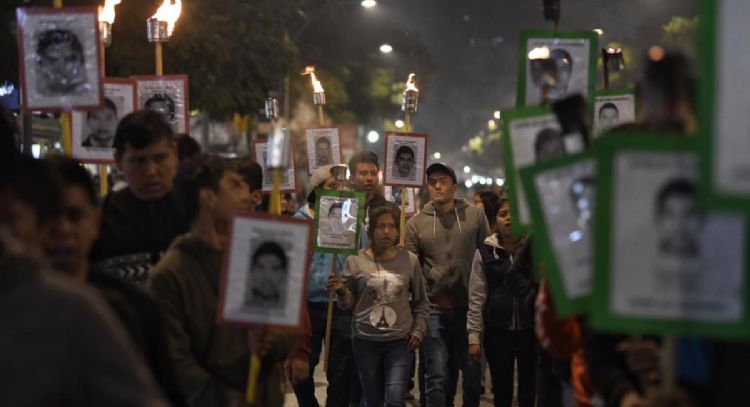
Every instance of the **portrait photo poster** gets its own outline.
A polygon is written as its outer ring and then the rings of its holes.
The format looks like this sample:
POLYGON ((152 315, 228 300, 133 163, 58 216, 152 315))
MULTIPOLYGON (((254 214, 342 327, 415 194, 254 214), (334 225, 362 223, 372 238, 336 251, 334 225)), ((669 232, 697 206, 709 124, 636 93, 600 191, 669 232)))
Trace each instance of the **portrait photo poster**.
POLYGON ((82 162, 91 163, 109 164, 114 163, 114 151, 113 144, 115 132, 120 119, 135 110, 135 84, 127 78, 104 78, 104 106, 101 110, 84 112, 76 111, 72 113, 72 156, 82 162))
POLYGON ((746 39, 750 34, 750 25, 745 21, 750 12, 750 3, 742 0, 701 0, 699 4, 701 16, 698 65, 700 76, 698 102, 700 151, 701 155, 702 191, 709 206, 733 209, 747 208, 750 203, 750 129, 750 83, 743 79, 750 68, 750 61, 744 57, 750 50, 750 44, 746 39))
POLYGON ((561 128, 555 115, 549 107, 522 107, 504 110, 504 128, 503 147, 506 182, 511 206, 510 210, 513 217, 512 231, 520 235, 531 233, 531 217, 525 192, 520 178, 519 169, 565 155, 565 147, 561 128))
POLYGON ((519 54, 519 75, 516 106, 531 106, 540 105, 543 101, 542 81, 532 75, 529 52, 536 48, 547 48, 549 52, 549 58, 555 61, 556 83, 549 89, 548 96, 550 101, 556 101, 575 94, 579 94, 592 103, 596 81, 596 66, 599 49, 598 44, 598 35, 592 31, 582 32, 564 32, 523 30, 520 37, 519 54))
POLYGON ((309 128, 305 129, 306 146, 308 166, 308 173, 311 174, 321 166, 332 165, 337 165, 342 163, 342 153, 340 135, 340 129, 336 127, 321 127, 319 128, 309 128))
POLYGON ((383 185, 394 186, 404 186, 421 187, 425 185, 425 173, 427 156, 428 140, 428 135, 419 133, 407 133, 385 132, 385 144, 384 167, 383 171, 384 177, 383 185))
POLYGON ((622 125, 635 123, 636 117, 636 107, 634 90, 630 89, 614 89, 608 90, 596 91, 593 114, 593 136, 597 137, 606 131, 622 125))
POLYGON ((167 75, 163 76, 131 76, 136 85, 137 108, 155 111, 165 116, 175 133, 189 133, 189 84, 187 75, 167 75))
POLYGON ((568 316, 587 311, 590 297, 593 287, 593 218, 595 207, 595 194, 596 160, 587 154, 578 154, 552 160, 519 170, 527 196, 533 220, 534 254, 543 264, 557 312, 562 316, 568 316))
MULTIPOLYGON (((255 161, 260 164, 263 170, 263 177, 262 192, 269 193, 273 191, 273 170, 270 169, 267 164, 267 150, 268 142, 257 140, 253 142, 253 146, 255 161)), ((282 171, 282 175, 281 192, 296 192, 296 174, 295 172, 294 159, 289 159, 290 165, 288 169, 282 171)), ((291 157, 294 157, 293 144, 292 142, 289 149, 291 157)))
POLYGON ((37 111, 54 112, 63 112, 76 110, 99 110, 103 105, 103 71, 100 58, 102 50, 99 32, 98 12, 96 7, 42 8, 31 8, 21 7, 16 10, 19 66, 22 91, 22 111, 27 112, 37 111))
POLYGON ((402 203, 402 195, 404 188, 407 194, 407 198, 405 214, 408 217, 416 214, 416 207, 415 196, 416 198, 415 188, 407 187, 408 188, 398 187, 384 186, 384 196, 386 200, 395 204, 400 208, 402 203))
POLYGON ((365 215, 364 210, 366 199, 364 193, 345 191, 331 191, 325 190, 318 193, 315 209, 315 215, 314 250, 318 252, 345 254, 356 254, 359 248, 360 236, 363 232, 365 215))
POLYGON ((747 266, 748 240, 746 215, 739 211, 709 209, 701 205, 698 194, 698 156, 691 140, 654 134, 630 134, 626 137, 603 137, 597 148, 599 168, 595 221, 595 271, 591 321, 595 329, 624 333, 689 335, 707 337, 750 338, 747 266))
POLYGON ((235 215, 231 222, 229 249, 226 253, 221 281, 218 315, 218 323, 246 327, 261 326, 295 330, 303 328, 302 309, 306 304, 308 269, 311 259, 312 223, 307 220, 258 213, 235 215))

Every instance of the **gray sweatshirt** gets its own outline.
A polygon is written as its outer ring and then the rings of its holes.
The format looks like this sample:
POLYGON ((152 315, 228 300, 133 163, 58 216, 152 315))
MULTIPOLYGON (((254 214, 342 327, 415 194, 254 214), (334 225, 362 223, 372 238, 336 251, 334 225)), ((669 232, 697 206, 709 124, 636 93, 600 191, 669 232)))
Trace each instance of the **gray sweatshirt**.
POLYGON ((353 309, 353 335, 359 338, 374 341, 387 341, 407 338, 410 334, 422 339, 426 330, 429 308, 421 269, 417 256, 401 248, 395 258, 375 261, 363 248, 356 256, 349 256, 344 268, 343 279, 347 292, 338 298, 339 307, 343 309, 353 309))
POLYGON ((454 307, 468 307, 468 286, 472 262, 476 250, 490 233, 489 225, 483 210, 469 205, 464 199, 456 199, 454 210, 447 214, 436 213, 432 202, 428 203, 420 213, 410 219, 407 223, 405 246, 410 251, 418 255, 427 284, 428 297, 432 303, 449 301, 454 307))

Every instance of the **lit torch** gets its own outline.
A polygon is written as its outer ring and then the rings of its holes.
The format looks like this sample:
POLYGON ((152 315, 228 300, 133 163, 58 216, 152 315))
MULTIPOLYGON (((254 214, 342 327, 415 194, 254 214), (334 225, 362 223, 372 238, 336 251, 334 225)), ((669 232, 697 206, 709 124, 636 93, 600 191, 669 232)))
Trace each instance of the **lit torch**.
POLYGON ((418 108, 419 89, 416 86, 416 76, 414 73, 410 73, 407 80, 405 89, 403 93, 402 106, 402 110, 405 114, 405 125, 406 131, 411 131, 411 115, 417 112, 418 108))
POLYGON ((181 0, 163 0, 162 4, 157 10, 155 14, 147 20, 147 37, 149 42, 154 43, 155 47, 156 71, 156 75, 163 75, 162 43, 168 41, 173 32, 175 24, 181 14, 182 6, 181 0))
POLYGON ((623 71, 625 68, 623 53, 621 48, 613 48, 602 48, 601 53, 604 78, 604 90, 609 89, 610 83, 610 73, 623 71))
POLYGON ((101 40, 105 48, 111 45, 112 37, 112 25, 115 19, 115 6, 121 3, 121 0, 105 0, 104 5, 99 7, 99 14, 98 18, 100 27, 101 40))
POLYGON ((315 66, 307 66, 302 74, 303 75, 310 75, 313 88, 313 103, 318 107, 319 119, 319 123, 321 126, 325 124, 325 119, 323 107, 326 103, 325 92, 320 81, 317 78, 315 74, 315 66))

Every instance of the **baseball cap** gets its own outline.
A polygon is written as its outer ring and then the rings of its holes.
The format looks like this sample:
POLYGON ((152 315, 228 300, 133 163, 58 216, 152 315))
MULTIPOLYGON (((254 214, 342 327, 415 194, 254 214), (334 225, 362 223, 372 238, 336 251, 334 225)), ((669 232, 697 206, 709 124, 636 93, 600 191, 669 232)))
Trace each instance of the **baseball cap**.
POLYGON ((447 175, 451 177, 454 183, 457 183, 457 178, 455 173, 453 169, 445 164, 437 162, 439 163, 434 163, 429 166, 426 170, 426 175, 428 179, 432 174, 438 173, 447 175))

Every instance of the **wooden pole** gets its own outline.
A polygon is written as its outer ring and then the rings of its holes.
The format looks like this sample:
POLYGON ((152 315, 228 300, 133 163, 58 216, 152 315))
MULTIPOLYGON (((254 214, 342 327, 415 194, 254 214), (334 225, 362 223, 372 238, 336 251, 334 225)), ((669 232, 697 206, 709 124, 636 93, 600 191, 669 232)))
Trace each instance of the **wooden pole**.
POLYGON ((163 55, 162 42, 158 41, 154 43, 155 49, 155 63, 156 75, 161 76, 163 75, 163 55))
MULTIPOLYGON (((108 192, 108 165, 104 164, 100 164, 98 167, 99 179, 99 191, 101 197, 105 197, 108 192)), ((106 78, 106 59, 105 52, 106 46, 102 40, 101 48, 102 46, 101 59, 101 64, 103 75, 106 78)), ((101 6, 100 9, 101 12, 101 6)))
POLYGON ((324 109, 322 104, 321 104, 319 105, 318 106, 318 111, 319 123, 321 126, 325 125, 325 118, 324 109))
MULTIPOLYGON (((324 372, 327 372, 329 360, 330 352, 330 348, 332 325, 333 310, 334 304, 335 293, 330 290, 327 307, 326 324, 326 328, 324 346, 324 361, 323 368, 324 372)), ((335 275, 337 270, 338 256, 337 254, 333 254, 333 256, 330 274, 335 275)))
POLYGON ((676 352, 676 341, 674 335, 667 335, 663 337, 662 350, 662 358, 663 362, 662 367, 663 371, 662 376, 662 387, 664 390, 671 391, 676 388, 676 371, 677 367, 676 352))
MULTIPOLYGON (((401 208, 400 219, 400 242, 401 246, 405 246, 406 222, 406 212, 408 193, 406 187, 401 187, 401 203, 400 210, 401 208)), ((410 133, 411 129, 411 113, 407 111, 405 113, 405 130, 410 133)))
MULTIPOLYGON (((61 139, 64 155, 70 157, 72 154, 72 147, 71 124, 71 112, 62 112, 60 116, 60 121, 62 140, 61 139)), ((53 0, 53 4, 54 8, 62 8, 63 4, 62 0, 53 0)))

